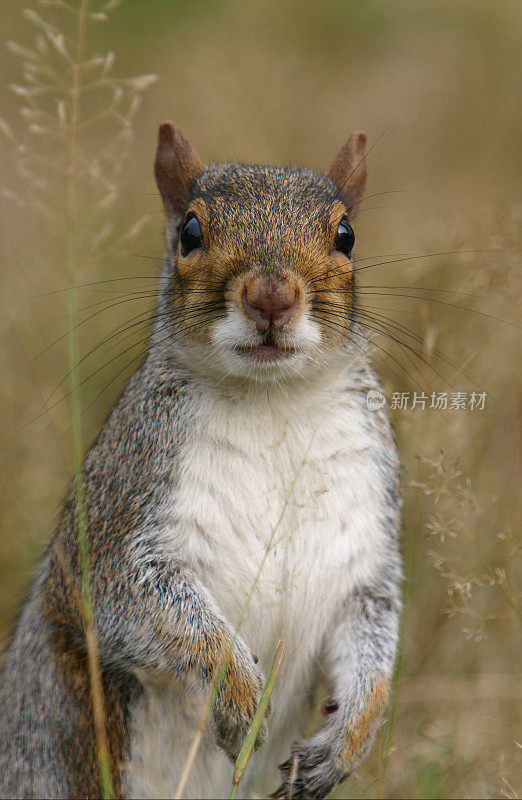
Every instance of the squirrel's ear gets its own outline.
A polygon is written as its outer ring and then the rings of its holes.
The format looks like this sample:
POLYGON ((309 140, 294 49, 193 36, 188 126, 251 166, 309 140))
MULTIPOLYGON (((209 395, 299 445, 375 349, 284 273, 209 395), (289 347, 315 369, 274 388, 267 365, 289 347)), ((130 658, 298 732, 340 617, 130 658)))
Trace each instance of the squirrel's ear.
POLYGON ((192 186, 203 170, 203 166, 194 150, 179 128, 170 122, 166 122, 159 126, 158 143, 155 161, 155 175, 158 187, 162 195, 167 213, 176 216, 182 215, 186 206, 189 193, 192 186))
POLYGON ((349 211, 355 206, 362 197, 366 186, 367 172, 365 152, 366 134, 358 130, 350 136, 341 149, 332 163, 328 174, 337 187, 343 201, 349 211))

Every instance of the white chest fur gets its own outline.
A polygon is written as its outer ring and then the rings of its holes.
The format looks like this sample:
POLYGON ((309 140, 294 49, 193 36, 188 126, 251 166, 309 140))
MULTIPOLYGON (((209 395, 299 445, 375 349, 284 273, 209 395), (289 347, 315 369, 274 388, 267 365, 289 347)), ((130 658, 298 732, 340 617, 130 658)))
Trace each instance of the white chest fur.
POLYGON ((302 733, 299 728, 323 640, 331 630, 342 603, 354 585, 371 577, 384 549, 386 536, 380 517, 383 502, 383 482, 378 454, 384 445, 372 416, 355 396, 335 385, 320 391, 287 397, 260 393, 248 399, 200 398, 191 415, 190 431, 181 450, 171 498, 170 520, 163 543, 199 576, 232 626, 241 622, 240 634, 258 658, 266 675, 280 637, 285 640, 285 655, 273 699, 274 713, 270 723, 272 748, 264 748, 263 760, 270 759, 270 753, 302 733))
POLYGON ((169 546, 200 576, 231 623, 235 625, 253 588, 242 634, 263 660, 271 656, 278 636, 305 629, 309 640, 314 630, 322 637, 326 620, 334 614, 356 580, 366 577, 382 532, 376 524, 374 510, 380 503, 381 484, 375 454, 379 445, 377 429, 368 424, 368 412, 348 393, 335 388, 312 396, 270 398, 261 393, 247 402, 209 398, 200 406, 197 420, 180 455, 180 466, 172 499, 172 526, 169 532, 169 546), (312 625, 316 609, 321 625, 312 625))

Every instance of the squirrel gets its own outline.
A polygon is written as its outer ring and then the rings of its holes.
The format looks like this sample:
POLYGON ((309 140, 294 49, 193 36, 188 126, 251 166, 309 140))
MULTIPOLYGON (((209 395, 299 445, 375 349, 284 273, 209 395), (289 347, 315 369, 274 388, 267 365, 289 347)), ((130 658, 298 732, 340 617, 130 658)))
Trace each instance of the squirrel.
MULTIPOLYGON (((365 135, 359 131, 348 138, 326 175, 309 169, 227 163, 204 166, 179 128, 168 122, 160 126, 154 172, 166 213, 166 252, 155 320, 145 360, 129 381, 86 456, 82 472, 93 611, 103 688, 110 768, 115 794, 124 797, 173 796, 196 733, 202 708, 222 663, 226 664, 183 796, 218 799, 230 793, 233 765, 254 716, 280 638, 284 651, 270 706, 239 791, 248 796, 322 798, 357 768, 371 747, 387 703, 399 638, 401 587, 399 461, 386 408, 370 409, 366 394, 381 387, 371 364, 370 342, 358 317, 353 220, 366 185, 365 135), (324 722, 313 728, 321 698, 324 722)), ((70 484, 55 534, 47 549, 5 657, 0 689, 0 797, 93 797, 101 795, 84 618, 75 485, 70 484)))

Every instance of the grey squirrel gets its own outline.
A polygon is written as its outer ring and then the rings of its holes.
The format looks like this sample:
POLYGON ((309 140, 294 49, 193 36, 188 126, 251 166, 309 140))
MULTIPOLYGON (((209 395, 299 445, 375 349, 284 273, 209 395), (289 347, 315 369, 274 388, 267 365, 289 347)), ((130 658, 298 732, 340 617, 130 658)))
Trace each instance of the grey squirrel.
MULTIPOLYGON (((208 689, 231 642, 232 649, 185 792, 185 797, 224 797, 230 793, 233 764, 251 722, 279 638, 286 642, 271 712, 239 790, 246 795, 322 799, 359 764, 369 750, 387 700, 399 635, 401 564, 399 534, 398 458, 385 409, 369 410, 365 396, 380 385, 371 365, 365 331, 357 317, 357 283, 352 258, 355 237, 351 223, 366 185, 365 135, 351 135, 325 175, 305 169, 237 164, 203 166, 180 130, 169 122, 160 126, 155 173, 166 211, 166 254, 154 327, 145 361, 131 378, 84 461, 84 486, 95 623, 102 670, 111 771, 116 793, 124 797, 170 797, 177 786, 208 689), (322 691, 324 723, 314 733, 309 726, 322 691), (232 638, 251 588, 249 609, 236 638, 232 638)), ((100 791, 83 622, 74 485, 70 485, 58 524, 5 658, 0 687, 0 796, 5 797, 99 797, 100 791)))

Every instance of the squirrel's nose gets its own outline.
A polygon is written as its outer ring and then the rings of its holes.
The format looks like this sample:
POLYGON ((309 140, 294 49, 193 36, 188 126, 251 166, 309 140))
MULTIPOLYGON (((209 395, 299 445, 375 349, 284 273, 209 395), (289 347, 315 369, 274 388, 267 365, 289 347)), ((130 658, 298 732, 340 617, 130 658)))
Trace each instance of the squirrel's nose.
POLYGON ((300 303, 300 294, 298 286, 294 283, 270 281, 261 281, 253 280, 244 289, 242 297, 243 308, 247 316, 254 321, 259 331, 266 331, 270 326, 279 328, 285 325, 297 313, 300 303))

